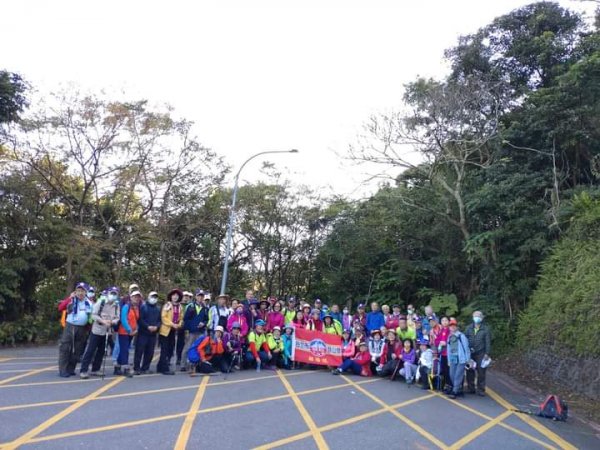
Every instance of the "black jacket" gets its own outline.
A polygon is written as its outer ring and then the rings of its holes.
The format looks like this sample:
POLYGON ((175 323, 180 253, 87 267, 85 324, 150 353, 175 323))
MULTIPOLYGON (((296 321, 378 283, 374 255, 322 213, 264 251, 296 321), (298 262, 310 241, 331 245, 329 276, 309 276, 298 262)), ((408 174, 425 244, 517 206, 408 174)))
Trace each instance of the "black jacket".
POLYGON ((472 322, 466 329, 464 333, 468 339, 470 348, 472 353, 475 354, 481 355, 485 354, 489 355, 491 351, 491 332, 489 328, 485 323, 481 323, 479 330, 475 334, 475 326, 472 322))
POLYGON ((153 335, 157 333, 160 327, 161 323, 161 311, 158 305, 152 305, 147 302, 141 306, 140 310, 139 323, 139 333, 146 335, 153 335), (149 326, 154 326, 158 327, 156 332, 150 332, 148 329, 149 326))

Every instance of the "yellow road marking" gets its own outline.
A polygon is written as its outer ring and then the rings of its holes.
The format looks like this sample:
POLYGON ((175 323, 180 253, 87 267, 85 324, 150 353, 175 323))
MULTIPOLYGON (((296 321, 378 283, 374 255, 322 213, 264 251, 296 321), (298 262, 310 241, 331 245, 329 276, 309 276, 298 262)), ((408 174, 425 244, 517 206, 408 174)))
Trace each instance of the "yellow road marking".
POLYGON ((57 414, 53 416, 41 424, 1 448, 4 450, 12 450, 17 448, 26 443, 31 439, 35 437, 71 413, 83 406, 91 400, 124 380, 126 378, 118 378, 109 383, 76 402, 57 414))
POLYGON ((15 381, 22 378, 37 374, 45 371, 54 370, 56 369, 56 366, 52 366, 50 367, 46 367, 29 371, 25 373, 8 378, 0 381, 0 386, 8 386, 8 383, 15 381))
MULTIPOLYGON (((549 450, 557 450, 556 448, 539 439, 501 421, 498 425, 520 436, 530 440, 543 447, 549 450)), ((493 420, 493 418, 462 403, 451 399, 439 393, 434 393, 439 397, 455 405, 489 421, 493 420)))
POLYGON ((204 376, 204 377, 198 388, 198 390, 183 423, 176 443, 174 447, 175 450, 183 450, 186 448, 191 432, 193 425, 209 380, 209 376, 204 376))
MULTIPOLYGON (((176 414, 166 415, 152 418, 133 421, 99 427, 92 429, 84 429, 39 437, 33 438, 28 441, 29 444, 34 443, 54 440, 71 437, 85 435, 92 433, 95 433, 131 427, 170 420, 185 417, 188 413, 178 413, 176 414)), ((0 446, 3 450, 5 448, 0 446)))
MULTIPOLYGON (((539 432, 544 436, 556 444, 561 448, 567 450, 576 450, 576 447, 571 444, 558 435, 529 416, 523 413, 515 412, 515 415, 523 421, 539 432)), ((486 391, 491 398, 504 407, 509 410, 514 410, 516 408, 493 390, 487 388, 486 391)))
MULTIPOLYGON (((34 438, 27 442, 32 443, 61 439, 69 437, 85 435, 101 432, 108 431, 164 421, 185 417, 187 412, 168 415, 110 425, 99 427, 66 432, 34 438)), ((198 411, 198 414, 203 414, 241 407, 280 399, 289 398, 290 394, 283 394, 277 396, 269 397, 224 405, 208 408, 198 411)), ((299 395, 306 395, 351 386, 348 384, 339 384, 341 385, 329 386, 303 391, 296 393, 299 395)), ((137 395, 139 393, 128 393, 94 398, 93 400, 99 400, 121 396, 137 395)), ((379 379, 371 379, 358 382, 358 384, 366 384, 381 380, 379 379)), ((407 404, 420 400, 422 399, 413 399, 405 403, 407 404)), ((5 444, 0 443, 2 449, 5 444)), ((156 390, 157 394, 161 390, 156 390)), ((398 407, 403 405, 399 403, 398 407)), ((207 387, 211 386, 210 382, 207 387)), ((196 386, 191 387, 196 389, 196 386)))
MULTIPOLYGON (((196 389, 196 385, 191 385, 187 386, 183 386, 131 392, 118 394, 111 394, 97 397, 93 399, 95 401, 143 395, 188 390, 196 389)), ((56 405, 74 403, 79 399, 73 399, 71 400, 61 400, 45 402, 12 405, 0 407, 0 411, 4 411, 56 405)), ((261 377, 241 380, 237 380, 214 383, 208 383, 209 387, 227 384, 253 381, 261 377)), ((70 383, 81 382, 101 381, 101 378, 91 378, 86 380, 78 380, 70 381, 70 383)), ((300 372, 289 375, 299 375, 313 373, 315 372, 300 372)), ((153 374, 136 376, 136 378, 157 376, 153 374)), ((106 377, 105 380, 115 379, 117 377, 106 377)), ((262 378, 272 378, 278 376, 274 375, 262 378)), ((27 386, 34 386, 40 384, 32 383, 27 386)), ((335 387, 343 387, 348 385, 344 384, 335 387)), ((50 382, 48 383, 66 383, 65 382, 50 382)), ((18 385, 9 385, 8 387, 20 386, 18 385)), ((375 380, 367 380, 370 382, 375 380)))
POLYGON ((298 395, 280 370, 276 371, 282 383, 290 395, 292 400, 310 431, 312 436, 320 450, 329 449, 329 448, 313 419, 303 404, 298 395))
POLYGON ((497 425, 512 414, 512 411, 505 411, 505 412, 468 434, 459 440, 449 447, 450 450, 457 450, 468 444, 470 442, 483 434, 490 429, 497 425))
POLYGON ((395 409, 365 389, 358 385, 342 374, 342 378, 346 380, 353 385, 362 393, 377 403, 385 408, 391 413, 421 435, 440 448, 445 449, 447 448, 446 444, 441 441, 434 436, 419 425, 414 422, 407 417, 400 413, 395 409))
MULTIPOLYGON (((382 408, 369 412, 365 413, 323 426, 319 428, 320 432, 330 431, 344 426, 356 423, 381 414, 388 412, 388 408, 382 408)), ((255 448, 254 450, 262 450, 271 449, 292 443, 311 436, 311 432, 307 431, 260 446, 255 448)), ((425 396, 398 403, 390 406, 393 408, 398 408, 422 401, 430 398, 434 396, 434 394, 430 394, 425 396)))

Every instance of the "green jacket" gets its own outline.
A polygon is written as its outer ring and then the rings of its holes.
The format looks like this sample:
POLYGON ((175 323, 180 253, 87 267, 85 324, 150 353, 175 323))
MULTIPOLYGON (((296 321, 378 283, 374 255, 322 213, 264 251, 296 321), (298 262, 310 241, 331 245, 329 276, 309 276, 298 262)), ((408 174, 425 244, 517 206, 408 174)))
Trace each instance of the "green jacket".
POLYGON ((283 355, 284 349, 284 344, 283 340, 281 336, 277 339, 276 340, 272 333, 267 334, 267 343, 269 347, 269 348, 272 352, 278 348, 283 355))

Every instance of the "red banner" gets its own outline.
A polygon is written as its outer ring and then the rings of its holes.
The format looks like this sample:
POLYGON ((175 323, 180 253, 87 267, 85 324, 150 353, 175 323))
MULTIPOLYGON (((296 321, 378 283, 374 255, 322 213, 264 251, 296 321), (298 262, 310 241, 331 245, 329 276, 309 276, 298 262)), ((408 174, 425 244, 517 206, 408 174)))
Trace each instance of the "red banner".
POLYGON ((336 367, 342 364, 342 353, 341 338, 336 335, 328 334, 316 331, 311 331, 300 328, 296 328, 293 336, 292 349, 292 359, 295 361, 317 365, 334 366, 336 367))

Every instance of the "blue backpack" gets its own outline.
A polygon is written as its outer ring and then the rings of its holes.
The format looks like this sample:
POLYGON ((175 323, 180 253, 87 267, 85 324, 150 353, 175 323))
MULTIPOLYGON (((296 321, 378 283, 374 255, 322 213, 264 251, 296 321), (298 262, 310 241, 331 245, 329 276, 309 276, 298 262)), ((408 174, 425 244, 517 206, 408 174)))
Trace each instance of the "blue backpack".
POLYGON ((200 356, 198 352, 197 348, 206 337, 205 335, 202 335, 195 340, 193 342, 188 350, 187 355, 188 360, 192 363, 196 363, 200 362, 200 356))

